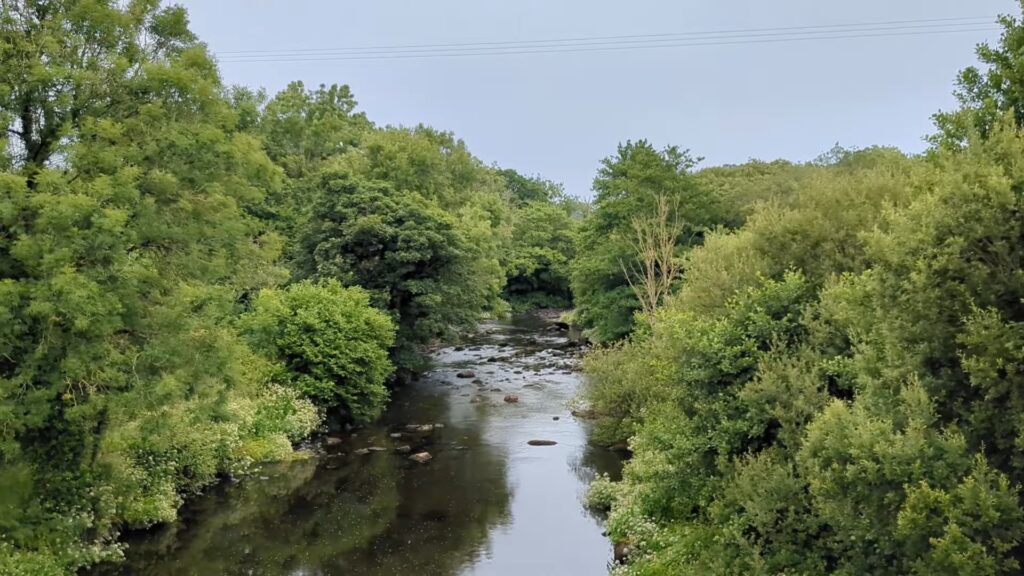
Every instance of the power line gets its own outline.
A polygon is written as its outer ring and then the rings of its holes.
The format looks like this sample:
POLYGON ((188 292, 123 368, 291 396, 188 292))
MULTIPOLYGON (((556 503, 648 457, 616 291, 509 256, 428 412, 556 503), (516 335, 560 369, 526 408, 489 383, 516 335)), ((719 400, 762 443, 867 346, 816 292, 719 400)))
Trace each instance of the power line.
POLYGON ((962 29, 976 29, 984 25, 971 23, 972 24, 928 24, 911 26, 885 27, 873 26, 842 30, 818 30, 803 32, 771 32, 742 35, 738 36, 734 34, 691 38, 636 39, 632 40, 604 41, 598 40, 577 42, 568 40, 554 41, 564 43, 552 44, 539 41, 532 45, 508 45, 484 47, 403 49, 369 49, 356 52, 326 51, 316 53, 294 54, 269 51, 259 55, 227 57, 232 61, 281 57, 296 58, 309 58, 321 56, 365 56, 391 54, 411 54, 422 55, 431 54, 446 55, 452 53, 513 50, 599 46, 655 45, 670 42, 687 42, 760 38, 767 37, 783 37, 787 39, 793 39, 805 36, 815 36, 875 32, 898 32, 923 29, 933 29, 937 31, 958 31, 962 29))
POLYGON ((849 39, 858 39, 912 36, 931 36, 943 34, 992 31, 1000 29, 992 25, 972 24, 950 28, 922 30, 916 27, 855 29, 799 33, 738 36, 727 36, 681 39, 671 39, 624 42, 593 42, 573 44, 522 46, 495 46, 488 48, 463 48, 387 51, 368 51, 337 54, 293 54, 268 52, 260 56, 220 58, 222 63, 293 62, 442 58, 474 56, 487 56, 566 53, 715 46, 849 39))
POLYGON ((267 54, 272 55, 314 53, 356 52, 401 49, 416 49, 509 46, 587 41, 599 41, 658 38, 669 39, 682 39, 686 37, 731 34, 743 34, 767 32, 781 32, 806 31, 810 33, 832 29, 840 31, 844 28, 853 28, 883 26, 926 25, 924 24, 950 26, 979 24, 993 24, 995 17, 988 16, 970 17, 863 22, 857 23, 782 27, 720 30, 610 36, 596 36, 540 40, 500 41, 438 44, 416 44, 330 48, 315 48, 224 51, 218 53, 224 56, 235 56, 267 54))

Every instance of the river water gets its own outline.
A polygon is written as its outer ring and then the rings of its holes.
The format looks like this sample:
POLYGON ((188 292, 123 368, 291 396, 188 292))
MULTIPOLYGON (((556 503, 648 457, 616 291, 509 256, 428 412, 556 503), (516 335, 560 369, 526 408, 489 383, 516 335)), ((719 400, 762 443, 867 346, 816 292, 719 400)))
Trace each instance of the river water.
POLYGON ((552 331, 542 319, 526 315, 510 321, 483 325, 481 333, 462 346, 436 351, 432 371, 395 394, 390 408, 379 424, 342 435, 340 445, 316 447, 316 457, 264 467, 252 475, 216 487, 188 504, 177 523, 126 536, 126 562, 96 568, 96 576, 278 575, 329 576, 504 576, 521 575, 584 576, 605 574, 612 555, 611 545, 603 535, 601 519, 583 508, 585 487, 597 472, 617 476, 622 465, 616 455, 587 443, 588 424, 573 417, 567 405, 579 387, 577 350, 563 333, 552 331), (421 465, 398 451, 407 445, 412 453, 428 451, 433 459, 421 465), (410 424, 442 424, 431 431, 407 431, 410 424), (530 446, 530 439, 554 440, 555 446, 530 446), (516 404, 503 401, 509 393, 518 396, 516 404), (368 447, 384 450, 361 453, 368 447))

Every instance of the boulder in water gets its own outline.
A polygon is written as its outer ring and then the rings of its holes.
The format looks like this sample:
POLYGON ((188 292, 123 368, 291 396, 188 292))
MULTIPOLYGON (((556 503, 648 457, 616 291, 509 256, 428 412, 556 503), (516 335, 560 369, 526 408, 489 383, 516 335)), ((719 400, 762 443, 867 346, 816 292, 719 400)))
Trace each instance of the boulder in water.
POLYGON ((504 402, 509 403, 518 403, 520 398, 516 395, 512 394, 509 394, 504 397, 504 402))
POLYGON ((552 440, 534 439, 535 440, 530 440, 526 443, 531 446, 552 446, 557 444, 557 442, 552 440))
POLYGON ((426 463, 432 460, 432 455, 428 452, 421 452, 409 456, 409 459, 415 462, 422 464, 426 463))
POLYGON ((456 377, 461 378, 475 378, 476 374, 472 371, 466 370, 465 371, 461 371, 456 374, 456 377))

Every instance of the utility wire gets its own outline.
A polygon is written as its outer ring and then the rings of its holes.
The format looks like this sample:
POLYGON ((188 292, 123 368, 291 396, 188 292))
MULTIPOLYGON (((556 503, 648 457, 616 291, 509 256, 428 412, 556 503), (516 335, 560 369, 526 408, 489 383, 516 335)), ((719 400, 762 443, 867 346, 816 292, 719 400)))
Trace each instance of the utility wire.
POLYGON ((281 57, 298 58, 325 56, 366 56, 388 54, 443 55, 466 52, 470 53, 483 51, 487 52, 520 49, 535 49, 604 46, 654 45, 668 43, 726 40, 743 40, 768 37, 781 37, 787 39, 794 39, 806 36, 818 37, 824 35, 828 36, 872 32, 900 32, 923 29, 934 29, 938 32, 950 32, 992 26, 978 23, 964 25, 942 24, 930 24, 913 26, 885 27, 866 27, 846 30, 795 32, 770 32, 742 35, 738 36, 734 34, 693 38, 637 39, 631 40, 606 41, 594 39, 590 41, 539 41, 532 45, 514 45, 485 47, 445 48, 386 48, 361 50, 357 52, 343 51, 344 49, 301 54, 277 53, 270 51, 260 55, 227 57, 230 60, 256 59, 281 57), (548 42, 564 42, 559 44, 552 44, 548 42))
POLYGON ((841 24, 764 28, 737 29, 710 31, 697 31, 670 33, 582 37, 540 40, 506 41, 497 41, 462 43, 347 47, 339 48, 317 48, 223 51, 218 54, 228 57, 265 54, 278 55, 287 54, 380 51, 380 50, 512 46, 589 41, 599 41, 660 38, 665 39, 680 39, 691 37, 742 34, 769 32, 783 32, 808 31, 803 33, 823 32, 832 29, 842 32, 844 28, 858 28, 865 27, 919 25, 947 26, 993 24, 995 17, 969 17, 865 22, 841 24))
POLYGON ((753 28, 733 30, 723 30, 700 32, 676 32, 660 34, 637 34, 625 36, 591 36, 576 38, 560 38, 544 40, 513 40, 498 42, 474 42, 451 44, 403 44, 388 46, 357 46, 345 48, 308 48, 257 50, 227 50, 218 53, 225 56, 232 55, 271 53, 334 52, 395 49, 406 48, 453 48, 473 46, 517 45, 528 44, 543 44, 559 42, 573 42, 595 40, 623 40, 637 38, 658 38, 700 36, 727 34, 744 34, 760 32, 790 32, 804 30, 814 32, 822 30, 884 26, 919 25, 929 24, 953 26, 975 24, 993 24, 995 16, 961 16, 963 17, 896 20, 886 20, 886 22, 872 22, 809 26, 796 26, 781 28, 753 28))
POLYGON ((377 50, 365 50, 361 52, 311 54, 265 53, 261 55, 245 57, 237 56, 220 58, 221 63, 274 62, 301 62, 369 60, 409 59, 536 54, 546 54, 671 48, 757 44, 845 39, 858 39, 912 36, 931 36, 943 34, 992 31, 1000 29, 992 25, 969 24, 971 25, 920 30, 921 27, 875 28, 783 34, 768 34, 741 36, 729 36, 620 42, 587 42, 572 44, 518 46, 499 46, 472 48, 377 50))

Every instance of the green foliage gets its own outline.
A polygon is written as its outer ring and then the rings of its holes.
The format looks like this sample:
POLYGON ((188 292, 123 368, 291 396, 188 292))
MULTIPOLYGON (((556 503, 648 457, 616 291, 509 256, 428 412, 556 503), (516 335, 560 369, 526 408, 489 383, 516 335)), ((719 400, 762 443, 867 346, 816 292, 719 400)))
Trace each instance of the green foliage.
POLYGON ((285 290, 265 289, 256 298, 252 311, 243 321, 258 349, 265 351, 284 365, 286 383, 320 406, 327 408, 340 407, 346 415, 358 422, 365 422, 376 418, 385 406, 388 396, 384 383, 392 369, 387 353, 394 341, 394 326, 386 315, 370 306, 368 293, 359 288, 346 288, 334 279, 317 284, 303 282, 291 285, 285 290))
POLYGON ((935 152, 927 158, 909 159, 884 148, 842 153, 834 160, 789 171, 791 188, 752 207, 738 231, 717 231, 687 256, 687 274, 678 293, 663 306, 652 325, 629 342, 590 357, 588 400, 604 419, 597 430, 628 437, 633 454, 620 485, 597 490, 613 499, 609 527, 614 538, 630 540, 637 550, 625 574, 733 573, 768 574, 1017 574, 1024 516, 1020 503, 1022 406, 1016 392, 1021 342, 1020 193, 1024 177, 1019 167, 1024 141, 1015 127, 1003 124, 958 152, 935 152))
POLYGON ((504 264, 507 277, 505 295, 514 308, 567 308, 573 297, 569 285, 570 264, 574 255, 574 244, 576 223, 562 207, 551 203, 538 201, 525 204, 513 213, 512 233, 504 264))
POLYGON ((672 146, 660 151, 644 140, 620 145, 615 156, 605 158, 594 182, 594 209, 581 224, 576 251, 578 256, 572 263, 572 285, 576 309, 576 319, 586 330, 591 339, 599 342, 612 341, 626 336, 633 329, 634 313, 640 306, 623 269, 635 260, 630 244, 634 218, 653 215, 658 195, 666 195, 674 213, 684 221, 685 227, 678 243, 681 250, 700 242, 704 231, 718 224, 716 201, 712 195, 697 187, 690 172, 696 162, 687 152, 672 146))
POLYGON ((118 552, 111 544, 120 525, 141 526, 173 519, 182 499, 214 481, 218 475, 246 468, 255 459, 287 457, 294 442, 315 428, 319 419, 311 403, 271 383, 272 366, 250 349, 232 327, 245 295, 285 277, 275 262, 280 244, 247 211, 280 183, 280 175, 253 137, 238 130, 239 118, 225 98, 214 63, 188 30, 183 10, 148 0, 122 4, 102 2, 5 2, 0 20, 0 111, 13 119, 9 170, 0 176, 0 351, 0 483, 0 546, 20 573, 65 573, 118 552))
POLYGON ((559 184, 536 177, 527 177, 511 169, 500 169, 496 171, 499 176, 504 179, 506 190, 513 204, 520 206, 535 203, 543 203, 548 204, 553 203, 565 196, 562 188, 559 184))
MULTIPOLYGON (((939 131, 931 140, 940 147, 955 149, 963 148, 974 134, 986 137, 1001 122, 1004 115, 1009 115, 1018 127, 1024 126, 1024 27, 1020 18, 1010 15, 1003 15, 998 19, 1003 28, 999 43, 994 47, 984 42, 976 47, 976 55, 986 69, 971 66, 961 71, 957 78, 957 87, 954 94, 960 106, 957 110, 937 113, 934 118, 939 131)), ((1024 11, 1024 2, 1017 3, 1024 11)))
POLYGON ((259 122, 259 129, 267 154, 293 178, 315 173, 324 162, 358 145, 363 134, 369 131, 372 125, 363 113, 355 112, 356 102, 348 86, 342 85, 320 86, 315 90, 307 90, 302 82, 296 81, 277 94, 263 107, 259 122))
POLYGON ((493 294, 491 286, 477 284, 474 258, 477 254, 458 226, 458 221, 432 201, 417 193, 397 191, 388 183, 339 174, 325 174, 319 188, 323 195, 313 211, 314 216, 304 237, 302 270, 309 277, 338 279, 344 284, 361 286, 369 291, 374 305, 390 313, 397 327, 396 363, 401 368, 414 368, 419 360, 418 348, 438 338, 451 337, 459 330, 473 327, 493 294))

